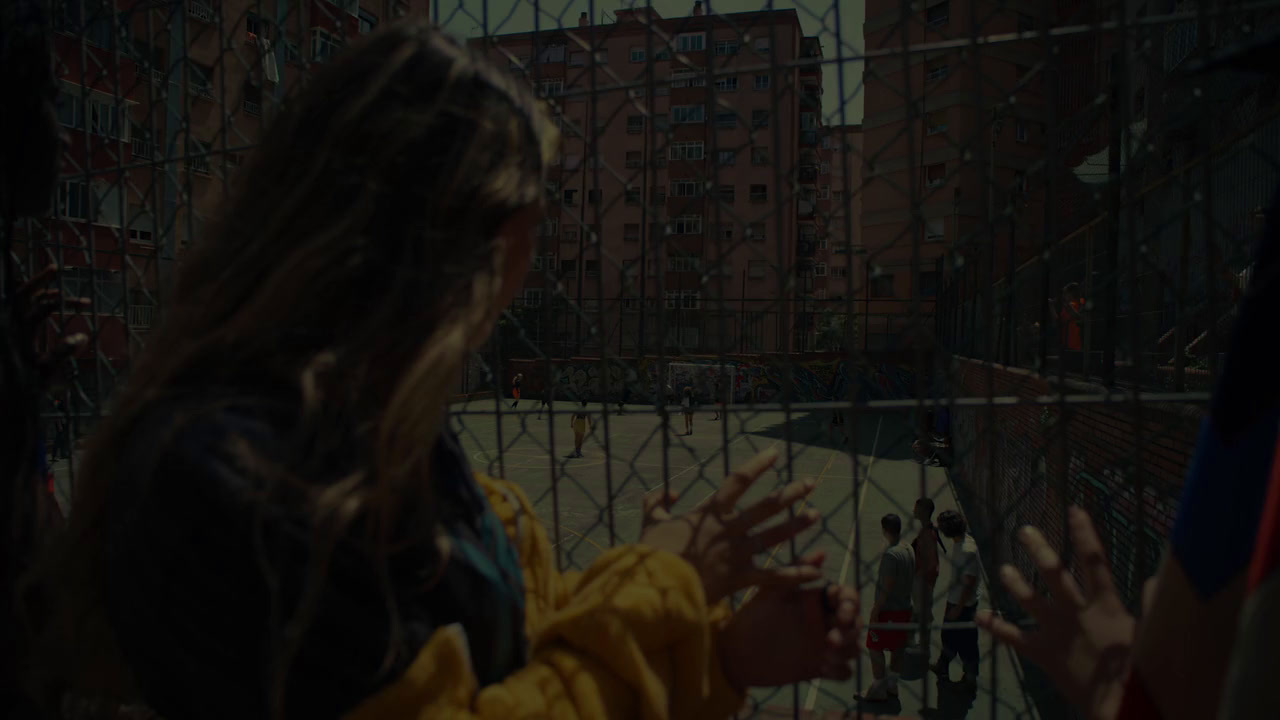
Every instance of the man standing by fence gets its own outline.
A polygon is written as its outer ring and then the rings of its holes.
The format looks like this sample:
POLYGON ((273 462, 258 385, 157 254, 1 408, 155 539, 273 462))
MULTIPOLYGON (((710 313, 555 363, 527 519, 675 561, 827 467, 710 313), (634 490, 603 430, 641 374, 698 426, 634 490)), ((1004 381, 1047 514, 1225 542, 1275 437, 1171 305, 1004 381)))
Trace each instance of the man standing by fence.
MULTIPOLYGON (((870 623, 909 623, 912 615, 912 595, 915 572, 915 558, 911 547, 901 542, 902 521, 898 515, 891 513, 882 517, 881 526, 887 546, 881 558, 875 598, 869 617, 870 623)), ((909 632, 899 629, 870 629, 868 631, 866 645, 868 649, 874 680, 863 699, 870 701, 883 701, 898 694, 897 681, 909 632), (886 650, 890 653, 887 673, 885 657, 886 650)))
MULTIPOLYGON (((981 595, 978 549, 974 538, 968 534, 965 520, 956 511, 946 511, 939 515, 938 527, 942 534, 953 543, 949 556, 952 573, 949 583, 945 619, 947 623, 973 623, 981 595)), ((949 681, 949 670, 951 662, 957 655, 962 659, 964 674, 959 684, 968 689, 976 689, 979 658, 978 632, 976 628, 944 629, 941 634, 943 648, 939 659, 931 668, 942 680, 949 681)))

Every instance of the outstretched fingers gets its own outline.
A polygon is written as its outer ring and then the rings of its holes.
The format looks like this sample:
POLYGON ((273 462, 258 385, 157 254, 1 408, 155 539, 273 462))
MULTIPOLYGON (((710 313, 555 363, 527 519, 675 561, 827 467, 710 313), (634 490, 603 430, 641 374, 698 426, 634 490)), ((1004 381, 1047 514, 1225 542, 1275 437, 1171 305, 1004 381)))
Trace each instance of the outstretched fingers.
POLYGON ((817 510, 810 509, 799 513, 783 521, 762 530, 753 537, 751 546, 758 551, 778 545, 791 539, 813 525, 821 519, 821 515, 817 510))
POLYGON ((777 451, 773 449, 768 449, 758 454, 753 458, 731 472, 714 496, 713 502, 724 511, 730 511, 750 487, 760 476, 775 464, 779 457, 777 451))
POLYGON ((1102 594, 1113 594, 1115 590, 1111 571, 1104 548, 1088 515, 1079 507, 1073 506, 1068 509, 1068 526, 1072 542, 1080 565, 1085 595, 1093 599, 1102 594))
POLYGON ((812 481, 804 481, 791 483, 770 493, 764 498, 744 510, 735 517, 733 522, 738 525, 745 531, 754 527, 785 510, 811 493, 817 485, 812 481))
POLYGON ((1047 539, 1039 529, 1029 525, 1021 528, 1018 533, 1018 538, 1036 565, 1050 592, 1055 601, 1065 603, 1074 608, 1084 607, 1085 600, 1082 591, 1061 560, 1060 556, 1050 545, 1047 539))

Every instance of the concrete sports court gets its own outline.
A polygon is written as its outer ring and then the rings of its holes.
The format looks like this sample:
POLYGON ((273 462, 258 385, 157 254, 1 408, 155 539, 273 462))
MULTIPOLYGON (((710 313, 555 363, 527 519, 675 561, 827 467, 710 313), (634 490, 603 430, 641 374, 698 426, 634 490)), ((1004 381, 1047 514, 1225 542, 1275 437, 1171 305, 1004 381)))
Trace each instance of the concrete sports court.
MULTIPOLYGON (((911 509, 922 488, 934 499, 937 513, 958 507, 944 468, 919 465, 912 459, 910 421, 902 412, 865 411, 858 417, 845 413, 855 455, 829 431, 829 410, 760 411, 734 406, 723 422, 713 420, 713 409, 696 411, 692 436, 683 436, 683 419, 674 408, 668 428, 653 407, 630 405, 618 416, 616 404, 605 414, 598 402, 588 405, 594 424, 579 459, 565 457, 574 449, 570 416, 577 403, 561 402, 537 420, 536 400, 511 411, 509 399, 486 398, 453 405, 453 423, 476 470, 514 480, 528 493, 565 569, 586 567, 605 547, 638 539, 644 497, 668 486, 681 496, 673 511, 687 510, 713 494, 728 469, 767 449, 776 447, 782 457, 775 469, 761 478, 742 501, 748 503, 787 481, 811 479, 818 484, 807 503, 821 512, 824 519, 795 542, 796 555, 825 550, 824 572, 829 580, 859 586, 865 619, 884 542, 878 520, 891 511, 904 518, 904 536, 912 537, 911 509)), ((990 639, 982 634, 983 661, 978 692, 969 694, 942 683, 924 668, 923 656, 909 654, 899 698, 881 703, 862 703, 864 712, 940 718, 1033 718, 1039 715, 1022 688, 1023 670, 1015 654, 1001 646, 992 655, 990 639)), ((855 706, 854 695, 871 684, 871 670, 863 655, 855 680, 839 684, 822 681, 753 692, 749 717, 790 716, 795 709, 823 716, 855 706)), ((935 622, 942 617, 949 568, 944 566, 935 593, 935 622)), ((765 565, 788 562, 793 548, 783 545, 758 560, 765 565)), ((929 653, 936 658, 940 632, 934 630, 929 653)), ((961 675, 958 661, 952 666, 953 678, 961 675)), ((990 596, 984 580, 982 607, 990 596)))

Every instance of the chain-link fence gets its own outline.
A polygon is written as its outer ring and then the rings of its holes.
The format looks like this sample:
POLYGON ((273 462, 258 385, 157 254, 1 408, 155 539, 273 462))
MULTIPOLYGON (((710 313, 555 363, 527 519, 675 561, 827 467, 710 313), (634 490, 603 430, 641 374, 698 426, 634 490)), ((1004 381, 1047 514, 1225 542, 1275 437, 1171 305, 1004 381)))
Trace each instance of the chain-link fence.
MULTIPOLYGON (((1003 561, 1031 569, 1009 538, 1020 523, 1042 525, 1065 552, 1064 507, 1080 501, 1095 514, 1129 602, 1157 560, 1234 305, 1249 280, 1249 247, 1277 184, 1276 79, 1227 68, 1194 74, 1194 66, 1247 44, 1276 25, 1276 3, 947 1, 643 2, 353 0, 189 0, 181 2, 62 0, 52 4, 61 88, 59 119, 70 135, 52 217, 20 221, 13 259, 28 272, 60 263, 64 295, 91 298, 89 313, 55 315, 48 334, 83 331, 92 339, 45 408, 63 505, 74 481, 77 444, 104 412, 163 311, 172 269, 218 207, 260 133, 318 62, 340 62, 344 45, 403 14, 425 14, 533 86, 552 108, 565 140, 546 181, 550 207, 522 293, 461 380, 452 418, 476 467, 521 483, 534 501, 564 568, 583 567, 604 548, 637 539, 642 499, 664 488, 681 493, 677 511, 709 495, 731 464, 771 446, 783 452, 775 483, 812 478, 822 524, 760 564, 784 563, 816 549, 827 553, 827 575, 873 596, 883 540, 879 518, 896 512, 909 528, 918 497, 964 514, 983 554, 982 605, 1013 613, 1012 603, 989 578, 1003 561), (576 442, 571 412, 589 413, 591 429, 576 442)), ((899 696, 859 701, 872 679, 865 660, 850 683, 817 682, 754 693, 746 715, 762 717, 855 709, 938 717, 1051 717, 1066 713, 1034 670, 985 637, 976 693, 924 670, 937 648, 950 570, 945 566, 931 601, 915 603, 924 645, 908 654, 899 696)))

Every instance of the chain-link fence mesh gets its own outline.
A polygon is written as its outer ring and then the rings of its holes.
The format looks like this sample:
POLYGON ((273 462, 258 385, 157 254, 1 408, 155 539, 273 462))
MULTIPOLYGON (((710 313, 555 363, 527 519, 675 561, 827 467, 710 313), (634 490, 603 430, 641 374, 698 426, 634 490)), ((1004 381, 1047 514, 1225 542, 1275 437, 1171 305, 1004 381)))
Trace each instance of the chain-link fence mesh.
MULTIPOLYGON (((1277 184, 1276 79, 1227 67, 1194 73, 1197 64, 1243 47, 1275 26, 1277 3, 884 1, 587 3, 519 0, 378 1, 192 0, 181 2, 58 0, 53 6, 61 90, 58 118, 70 135, 52 217, 21 221, 14 259, 29 273, 53 261, 63 266, 63 295, 91 298, 89 313, 55 315, 49 333, 87 332, 92 339, 46 406, 60 501, 68 502, 80 440, 104 412, 163 312, 167 283, 268 123, 319 62, 340 62, 344 45, 403 14, 425 14, 534 87, 552 108, 565 140, 546 181, 550 206, 522 292, 459 382, 453 420, 477 468, 521 483, 535 503, 564 569, 585 567, 604 547, 636 540, 643 497, 667 489, 681 493, 677 511, 709 495, 732 464, 772 446, 783 455, 769 486, 807 477, 819 485, 809 503, 824 516, 816 529, 759 562, 780 564, 821 549, 830 579, 859 586, 869 607, 884 545, 879 518, 896 512, 914 537, 913 510, 919 497, 966 516, 983 558, 982 605, 1014 614, 1009 598, 987 579, 1003 561, 1033 572, 1010 538, 1021 523, 1041 525, 1065 553, 1065 506, 1082 502, 1099 523, 1127 602, 1153 571, 1173 513, 1199 415, 1249 272, 1249 250, 1277 184)), ((859 701, 872 679, 864 658, 855 679, 755 692, 745 715, 763 717, 855 709, 941 717, 1053 717, 1066 712, 1035 670, 984 637, 976 692, 929 673, 952 572, 945 559, 930 602, 915 602, 924 646, 908 654, 898 697, 859 701)))

